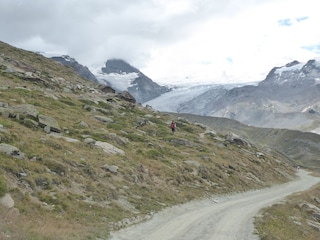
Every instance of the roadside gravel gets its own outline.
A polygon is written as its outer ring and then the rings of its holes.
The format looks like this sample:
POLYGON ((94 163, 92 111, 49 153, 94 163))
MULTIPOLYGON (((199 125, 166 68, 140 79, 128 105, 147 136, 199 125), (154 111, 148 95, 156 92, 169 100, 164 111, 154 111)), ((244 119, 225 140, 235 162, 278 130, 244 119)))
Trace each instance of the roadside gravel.
POLYGON ((320 178, 311 176, 308 172, 301 170, 298 173, 299 178, 294 181, 284 184, 261 190, 251 191, 243 193, 225 196, 198 201, 195 201, 185 204, 168 208, 154 215, 151 220, 122 230, 111 234, 111 240, 213 240, 255 240, 260 238, 254 232, 253 218, 258 214, 259 210, 267 206, 275 203, 287 196, 293 193, 305 190, 320 182, 320 178))

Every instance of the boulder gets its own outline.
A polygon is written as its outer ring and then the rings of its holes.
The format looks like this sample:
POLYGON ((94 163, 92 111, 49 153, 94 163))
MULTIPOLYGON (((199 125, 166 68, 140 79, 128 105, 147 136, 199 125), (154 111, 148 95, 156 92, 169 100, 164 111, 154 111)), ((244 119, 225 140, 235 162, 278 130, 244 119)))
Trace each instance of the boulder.
POLYGON ((31 117, 33 119, 37 119, 39 112, 35 106, 30 104, 23 104, 25 105, 20 105, 11 107, 10 110, 13 114, 22 114, 26 116, 27 117, 31 117))
POLYGON ((116 92, 112 87, 104 85, 100 85, 100 87, 99 87, 102 92, 107 93, 115 93, 116 92))
POLYGON ((231 133, 230 133, 226 135, 225 134, 225 139, 229 142, 233 144, 235 144, 243 146, 250 146, 250 143, 244 139, 240 137, 235 134, 231 133))
POLYGON ((125 152, 122 150, 106 142, 96 141, 95 144, 96 147, 102 148, 103 151, 109 154, 114 155, 118 154, 123 155, 125 155, 125 152))
POLYGON ((120 95, 120 99, 121 98, 126 101, 133 103, 136 103, 136 99, 127 91, 123 91, 120 95))
POLYGON ((5 153, 5 154, 13 157, 19 159, 24 159, 25 156, 24 155, 19 149, 11 145, 2 143, 0 145, 0 152, 5 153))
POLYGON ((100 121, 104 123, 112 123, 113 121, 113 119, 103 116, 96 115, 95 118, 100 121))
POLYGON ((53 118, 49 116, 47 116, 40 114, 38 117, 38 119, 40 126, 47 129, 51 132, 51 131, 59 133, 61 132, 61 130, 59 126, 57 121, 53 118))
POLYGON ((14 201, 11 196, 10 194, 6 194, 1 198, 0 199, 0 204, 5 207, 8 208, 13 208, 14 206, 14 201))
POLYGON ((118 171, 118 166, 112 165, 106 165, 102 167, 104 169, 112 173, 117 173, 118 171))

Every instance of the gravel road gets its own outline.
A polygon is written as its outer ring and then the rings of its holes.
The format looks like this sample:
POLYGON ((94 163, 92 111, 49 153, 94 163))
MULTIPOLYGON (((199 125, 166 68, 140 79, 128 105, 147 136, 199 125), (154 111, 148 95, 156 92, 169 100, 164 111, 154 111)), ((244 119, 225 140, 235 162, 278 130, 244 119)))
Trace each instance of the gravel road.
POLYGON ((254 233, 253 218, 258 212, 262 208, 277 202, 289 195, 293 193, 305 190, 320 182, 320 178, 314 177, 300 169, 298 173, 299 178, 294 181, 284 184, 261 190, 252 191, 244 193, 218 197, 204 200, 191 202, 181 205, 168 208, 154 215, 151 220, 122 230, 111 234, 111 240, 208 240, 253 240, 260 239, 254 233))

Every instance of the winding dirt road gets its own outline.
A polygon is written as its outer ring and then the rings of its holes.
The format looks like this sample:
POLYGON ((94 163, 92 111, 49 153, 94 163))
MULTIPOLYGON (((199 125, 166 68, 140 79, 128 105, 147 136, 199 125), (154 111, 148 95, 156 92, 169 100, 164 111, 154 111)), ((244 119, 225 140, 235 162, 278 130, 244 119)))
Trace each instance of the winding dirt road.
POLYGON ((258 212, 262 208, 277 202, 289 195, 293 193, 305 190, 320 182, 320 178, 314 177, 301 169, 298 173, 299 177, 295 181, 265 189, 227 196, 223 196, 213 199, 192 202, 182 205, 166 209, 154 215, 151 220, 122 230, 111 234, 111 240, 208 240, 251 240, 260 239, 254 233, 253 218, 258 212))

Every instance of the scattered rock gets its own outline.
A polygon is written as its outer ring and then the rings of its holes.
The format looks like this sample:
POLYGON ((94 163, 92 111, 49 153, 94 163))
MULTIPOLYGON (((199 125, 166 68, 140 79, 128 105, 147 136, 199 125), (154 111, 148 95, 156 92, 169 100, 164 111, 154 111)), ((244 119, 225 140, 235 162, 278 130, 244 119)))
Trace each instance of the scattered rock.
POLYGON ((320 223, 316 222, 317 221, 307 220, 308 225, 318 230, 319 232, 320 230, 320 223))
POLYGON ((301 204, 300 207, 301 208, 308 212, 314 213, 318 212, 316 213, 320 212, 320 208, 319 208, 316 206, 310 203, 306 202, 305 202, 301 204))

